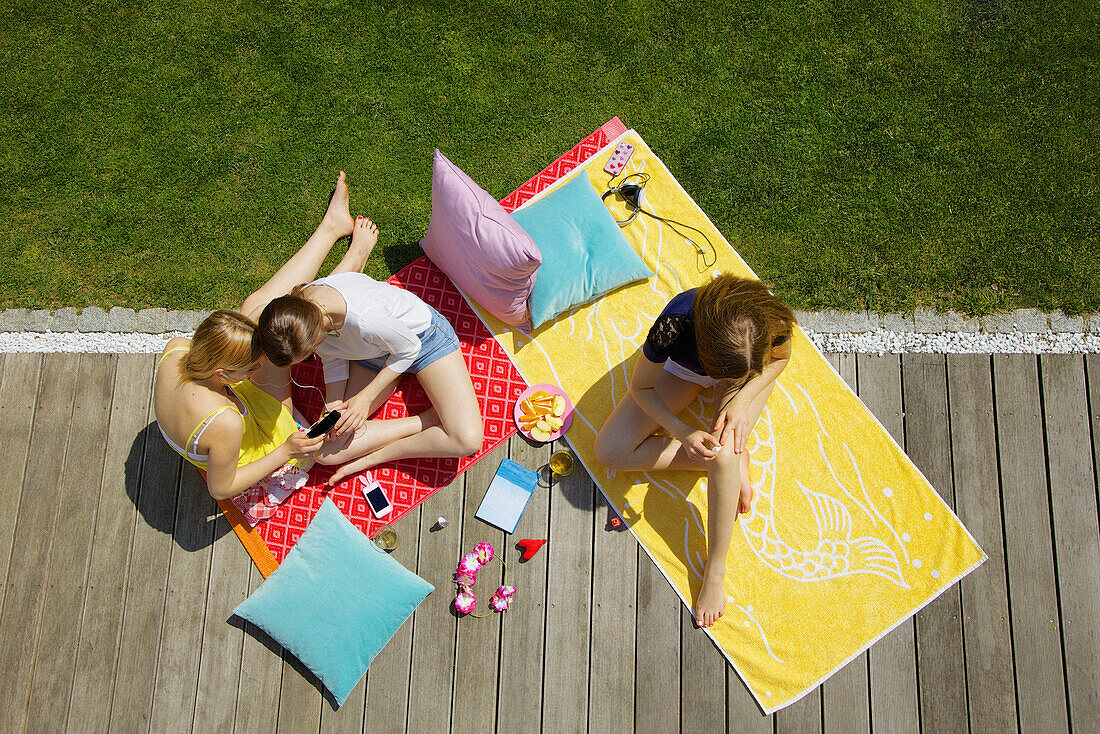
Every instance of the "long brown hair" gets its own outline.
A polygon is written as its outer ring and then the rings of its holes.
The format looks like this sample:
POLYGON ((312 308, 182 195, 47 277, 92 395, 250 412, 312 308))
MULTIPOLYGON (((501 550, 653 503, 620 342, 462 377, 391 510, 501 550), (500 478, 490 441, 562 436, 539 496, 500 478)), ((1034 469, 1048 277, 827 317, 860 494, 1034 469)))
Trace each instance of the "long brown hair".
POLYGON ((192 338, 190 348, 182 363, 180 376, 187 380, 202 380, 211 377, 216 369, 236 370, 248 368, 260 358, 263 352, 254 337, 256 330, 256 323, 243 314, 229 310, 216 310, 200 324, 192 338))
POLYGON ((263 352, 276 367, 286 367, 304 354, 312 352, 332 327, 332 319, 320 306, 303 296, 304 285, 298 285, 289 294, 272 300, 263 310, 258 320, 257 337, 263 352))
POLYGON ((761 281, 725 273, 698 288, 693 308, 694 329, 699 360, 709 376, 718 379, 726 378, 745 381, 764 369, 775 338, 788 333, 795 322, 793 312, 771 293, 761 281))

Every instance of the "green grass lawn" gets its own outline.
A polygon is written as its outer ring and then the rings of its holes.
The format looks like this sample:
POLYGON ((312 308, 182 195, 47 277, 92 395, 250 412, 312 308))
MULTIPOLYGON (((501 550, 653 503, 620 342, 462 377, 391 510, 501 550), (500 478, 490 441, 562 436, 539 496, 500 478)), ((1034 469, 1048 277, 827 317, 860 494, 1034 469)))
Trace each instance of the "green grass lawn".
POLYGON ((347 170, 354 212, 374 217, 384 232, 367 272, 384 278, 414 259, 430 216, 431 151, 437 146, 492 194, 502 197, 614 114, 637 129, 755 270, 793 307, 904 310, 927 305, 979 313, 1012 306, 1100 312, 1100 44, 1100 5, 1093 1, 978 0, 706 2, 692 1, 435 2, 97 2, 58 4, 13 0, 0 9, 0 306, 52 308, 69 305, 199 308, 238 304, 308 236, 322 212, 338 169, 347 170))

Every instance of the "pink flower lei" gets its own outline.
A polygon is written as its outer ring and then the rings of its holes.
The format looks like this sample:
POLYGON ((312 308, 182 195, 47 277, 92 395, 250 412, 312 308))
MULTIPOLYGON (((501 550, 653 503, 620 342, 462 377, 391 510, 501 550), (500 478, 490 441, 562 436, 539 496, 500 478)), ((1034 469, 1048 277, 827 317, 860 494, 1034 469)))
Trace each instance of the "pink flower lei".
MULTIPOLYGON (((472 614, 477 604, 473 589, 479 570, 497 556, 494 548, 489 542, 481 542, 476 546, 474 551, 463 556, 456 569, 455 578, 458 589, 454 602, 455 609, 459 614, 481 617, 489 616, 493 612, 504 612, 508 609, 516 590, 514 586, 504 584, 498 587, 488 602, 492 610, 485 614, 472 614)), ((500 557, 506 581, 507 567, 502 557, 500 557)))

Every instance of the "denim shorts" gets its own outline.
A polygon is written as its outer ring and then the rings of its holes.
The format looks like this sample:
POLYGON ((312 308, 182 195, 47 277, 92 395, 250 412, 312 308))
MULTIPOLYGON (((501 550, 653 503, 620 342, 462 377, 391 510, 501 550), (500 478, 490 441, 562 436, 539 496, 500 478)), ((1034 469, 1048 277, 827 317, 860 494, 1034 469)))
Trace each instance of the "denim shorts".
MULTIPOLYGON (((417 373, 435 361, 459 349, 460 343, 449 321, 441 314, 429 305, 428 307, 431 313, 431 324, 417 336, 421 343, 421 349, 419 354, 411 365, 405 372, 410 373, 417 373)), ((386 365, 388 358, 384 356, 372 359, 360 360, 354 360, 359 364, 375 372, 379 371, 386 365)))

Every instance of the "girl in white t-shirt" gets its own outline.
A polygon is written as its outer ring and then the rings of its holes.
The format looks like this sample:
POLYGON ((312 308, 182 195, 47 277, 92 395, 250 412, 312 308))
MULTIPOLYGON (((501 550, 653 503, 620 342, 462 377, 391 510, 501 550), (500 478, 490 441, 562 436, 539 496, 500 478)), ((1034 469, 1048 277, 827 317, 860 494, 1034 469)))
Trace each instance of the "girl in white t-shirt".
POLYGON ((329 435, 346 438, 333 449, 326 445, 318 460, 332 464, 354 459, 335 472, 330 483, 377 464, 408 457, 461 457, 473 454, 483 445, 482 419, 473 386, 455 334, 447 319, 411 292, 373 279, 362 273, 344 273, 321 278, 270 301, 258 317, 258 339, 269 360, 276 366, 288 366, 300 362, 315 352, 323 359, 328 410, 340 410, 341 418, 329 435), (374 425, 367 420, 386 402, 403 373, 415 374, 433 407, 418 416, 424 428, 379 447, 374 425))

